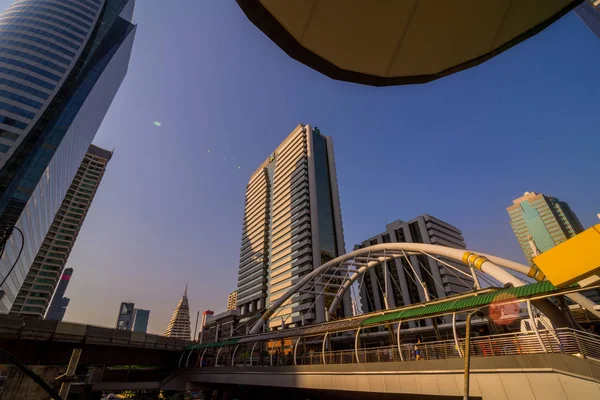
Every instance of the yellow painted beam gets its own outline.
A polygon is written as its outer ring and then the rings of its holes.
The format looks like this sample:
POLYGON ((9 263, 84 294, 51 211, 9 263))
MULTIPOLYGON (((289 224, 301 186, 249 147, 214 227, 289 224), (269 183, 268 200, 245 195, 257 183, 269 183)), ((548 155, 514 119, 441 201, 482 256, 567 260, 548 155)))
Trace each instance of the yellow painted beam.
POLYGON ((549 281, 554 285, 560 288, 565 287, 589 277, 600 273, 600 223, 591 228, 556 246, 540 255, 535 257, 533 261, 536 265, 546 276, 549 281))

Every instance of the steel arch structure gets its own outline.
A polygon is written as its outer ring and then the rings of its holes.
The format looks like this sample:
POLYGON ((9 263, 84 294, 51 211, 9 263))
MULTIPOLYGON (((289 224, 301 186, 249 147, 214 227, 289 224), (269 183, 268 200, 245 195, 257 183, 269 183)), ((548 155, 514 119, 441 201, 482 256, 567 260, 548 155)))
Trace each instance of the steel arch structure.
MULTIPOLYGON (((261 317, 253 326, 249 333, 256 334, 261 331, 265 322, 290 298, 301 291, 312 282, 316 285, 318 280, 327 276, 345 280, 339 288, 329 309, 330 315, 334 312, 343 296, 356 280, 371 268, 380 265, 386 261, 411 255, 441 256, 478 270, 504 284, 511 284, 515 286, 523 286, 525 282, 507 271, 510 270, 525 275, 538 281, 545 280, 545 275, 535 267, 531 267, 491 255, 437 245, 417 243, 385 243, 371 246, 352 251, 329 261, 313 270, 292 287, 282 296, 269 305, 261 317), (353 275, 326 275, 333 269, 338 271, 343 267, 353 275), (349 270, 349 266, 359 266, 357 270, 349 270)), ((595 304, 580 293, 574 293, 567 296, 596 316, 600 318, 600 313, 593 308, 595 304)), ((543 313, 562 319, 555 306, 547 301, 536 305, 543 313)), ((327 284, 319 283, 322 287, 327 284)))

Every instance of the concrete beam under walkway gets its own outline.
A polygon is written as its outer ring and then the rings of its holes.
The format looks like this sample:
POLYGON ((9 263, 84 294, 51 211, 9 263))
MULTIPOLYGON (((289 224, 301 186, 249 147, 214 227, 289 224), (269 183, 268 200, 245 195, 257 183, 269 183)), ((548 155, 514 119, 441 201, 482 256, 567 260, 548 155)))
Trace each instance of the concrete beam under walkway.
MULTIPOLYGON (((395 393, 409 395, 462 396, 463 380, 463 359, 447 359, 443 360, 411 361, 396 363, 382 363, 248 368, 240 367, 202 368, 179 370, 161 385, 164 390, 195 390, 215 386, 238 385, 343 392, 395 393)), ((476 357, 472 359, 471 391, 470 395, 488 400, 575 400, 600 398, 600 364, 565 354, 534 354, 516 356, 476 357)))

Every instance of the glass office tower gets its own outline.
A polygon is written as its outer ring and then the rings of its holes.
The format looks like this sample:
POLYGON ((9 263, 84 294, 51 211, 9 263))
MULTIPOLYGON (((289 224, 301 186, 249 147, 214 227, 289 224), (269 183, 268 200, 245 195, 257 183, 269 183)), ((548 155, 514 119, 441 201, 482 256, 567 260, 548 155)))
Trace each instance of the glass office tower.
MULTIPOLYGON (((345 252, 340 206, 332 143, 331 138, 321 134, 317 128, 301 124, 286 138, 252 175, 247 186, 237 291, 237 306, 243 318, 254 315, 279 298, 305 275, 315 268, 345 252)), ((331 300, 331 289, 324 284, 297 294, 285 303, 280 311, 269 323, 269 329, 325 321, 325 308, 331 300)), ((348 296, 342 302, 338 315, 351 315, 351 303, 348 296)))
POLYGON ((9 277, 0 289, 0 313, 9 311, 74 176, 86 153, 126 73, 136 29, 131 22, 134 0, 16 0, 0 17, 0 246, 4 245, 4 252, 0 262, 0 278, 9 277), (12 228, 16 225, 24 234, 24 238, 12 228), (8 273, 14 263, 15 267, 12 273, 8 273))
POLYGON ((523 196, 513 200, 513 205, 507 208, 511 220, 510 223, 528 262, 531 264, 534 255, 531 240, 540 252, 546 251, 583 231, 584 229, 578 218, 566 202, 560 201, 556 198, 533 192, 526 192, 523 196))
POLYGON ((132 331, 137 332, 142 332, 146 334, 149 321, 149 317, 150 311, 141 309, 134 309, 133 324, 132 331))
POLYGON ((600 0, 587 0, 582 2, 575 10, 576 13, 581 19, 596 36, 600 39, 600 0))
POLYGON ((131 331, 133 324, 133 317, 135 304, 130 302, 122 302, 120 306, 117 320, 115 328, 118 330, 122 330, 131 331))

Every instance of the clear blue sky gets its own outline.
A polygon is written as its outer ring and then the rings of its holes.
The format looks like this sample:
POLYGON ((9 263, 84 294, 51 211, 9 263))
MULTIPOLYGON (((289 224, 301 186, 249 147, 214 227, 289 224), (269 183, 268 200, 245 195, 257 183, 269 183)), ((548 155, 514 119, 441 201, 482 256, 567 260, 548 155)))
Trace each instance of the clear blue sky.
MULTIPOLYGON (((76 269, 67 294, 72 298, 65 319, 102 325, 114 325, 120 301, 134 301, 137 307, 151 309, 149 331, 162 334, 187 282, 192 312, 208 309, 220 311, 226 307, 227 295, 236 285, 245 186, 250 174, 299 122, 314 124, 334 139, 346 248, 382 231, 387 220, 409 219, 426 212, 461 228, 469 248, 525 262, 511 229, 505 208, 525 191, 540 191, 568 202, 586 227, 596 223, 600 207, 600 154, 598 67, 600 63, 600 41, 572 13, 537 36, 481 66, 426 85, 385 88, 375 88, 333 81, 289 58, 248 21, 234 1, 138 0, 134 17, 138 27, 129 72, 94 142, 102 147, 117 148, 67 265, 76 269)), ((11 2, 2 0, 3 9, 11 2)))

